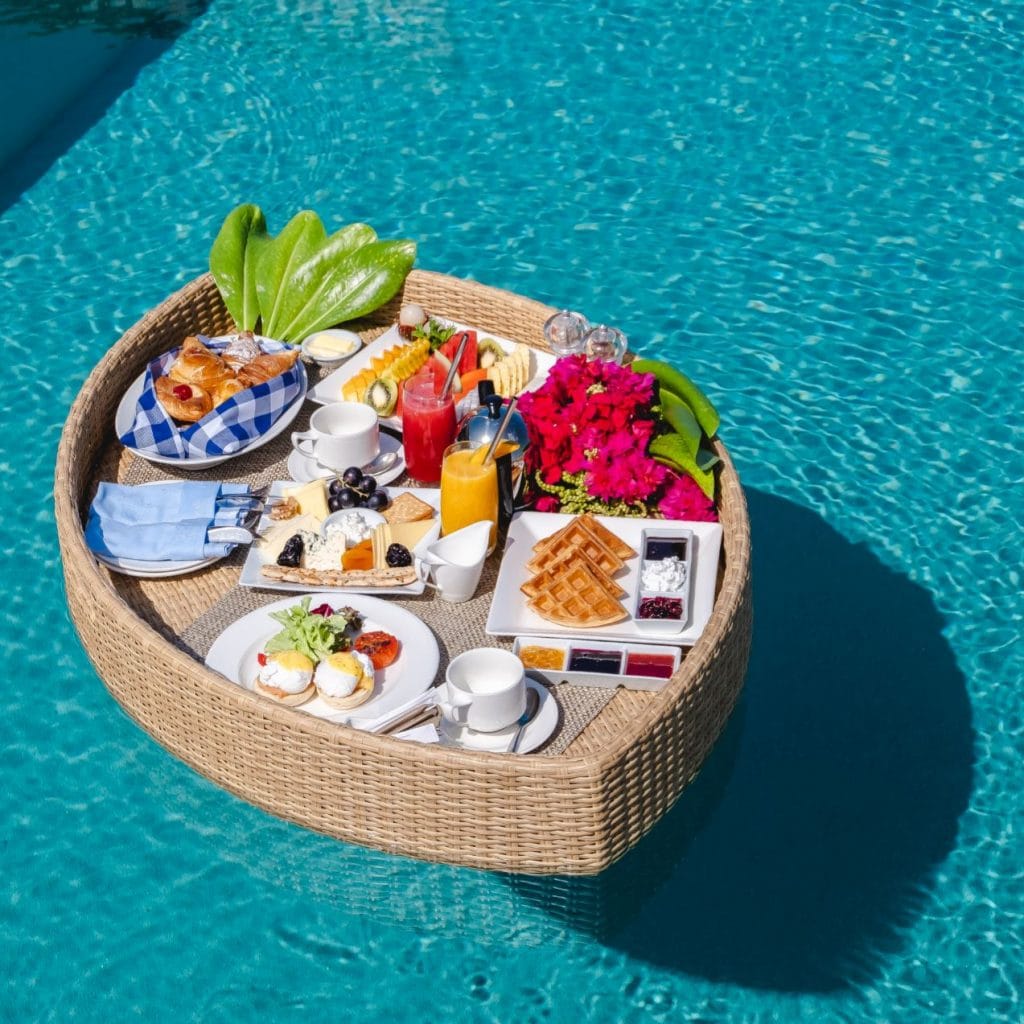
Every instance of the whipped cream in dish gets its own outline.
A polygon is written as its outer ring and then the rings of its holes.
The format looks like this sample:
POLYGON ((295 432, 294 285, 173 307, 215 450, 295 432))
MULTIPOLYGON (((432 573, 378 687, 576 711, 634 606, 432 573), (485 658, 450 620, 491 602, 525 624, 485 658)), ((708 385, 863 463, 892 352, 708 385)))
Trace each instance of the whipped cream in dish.
POLYGON ((326 523, 324 529, 327 540, 338 533, 342 534, 349 546, 353 546, 372 537, 376 520, 372 522, 364 513, 356 509, 351 509, 339 514, 326 523))
POLYGON ((669 592, 681 591, 687 582, 687 570, 686 563, 674 555, 667 558, 645 562, 641 572, 641 579, 642 589, 646 591, 669 592))

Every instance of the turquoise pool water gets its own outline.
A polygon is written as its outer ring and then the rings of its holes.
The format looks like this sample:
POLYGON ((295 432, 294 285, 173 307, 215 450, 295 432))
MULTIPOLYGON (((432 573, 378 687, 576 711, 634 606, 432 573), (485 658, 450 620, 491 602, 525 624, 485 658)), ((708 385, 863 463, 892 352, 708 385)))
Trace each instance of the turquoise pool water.
POLYGON ((583 5, 565 2, 369 4, 216 0, 12 200, 0 216, 0 256, 8 373, 3 384, 5 644, 0 812, 0 1018, 7 1020, 724 1021, 1020 1021, 1024 972, 1024 723, 1021 578, 1024 177, 1019 148, 1024 21, 1013 3, 712 3, 583 5), (749 494, 754 528, 757 632, 745 700, 701 777, 652 837, 601 881, 536 883, 397 859, 344 846, 277 821, 221 792, 164 753, 117 710, 82 653, 64 612, 49 493, 55 449, 66 410, 95 360, 146 310, 201 270, 220 219, 237 201, 259 201, 276 229, 297 208, 315 207, 329 224, 367 218, 384 234, 418 238, 421 266, 477 278, 621 325, 639 349, 673 358, 712 393, 749 494))

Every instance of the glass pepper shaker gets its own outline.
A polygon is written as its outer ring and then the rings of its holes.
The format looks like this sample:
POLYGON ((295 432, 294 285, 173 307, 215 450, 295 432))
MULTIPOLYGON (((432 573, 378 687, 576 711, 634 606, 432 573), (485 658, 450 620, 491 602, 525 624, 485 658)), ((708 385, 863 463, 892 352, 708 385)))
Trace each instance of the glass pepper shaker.
POLYGON ((544 326, 544 337, 556 358, 583 352, 584 348, 583 339, 590 326, 586 318, 580 313, 563 309, 548 319, 544 326))
POLYGON ((589 329, 584 338, 583 348, 588 360, 600 359, 621 364, 628 347, 627 337, 623 332, 613 327, 601 324, 589 329))

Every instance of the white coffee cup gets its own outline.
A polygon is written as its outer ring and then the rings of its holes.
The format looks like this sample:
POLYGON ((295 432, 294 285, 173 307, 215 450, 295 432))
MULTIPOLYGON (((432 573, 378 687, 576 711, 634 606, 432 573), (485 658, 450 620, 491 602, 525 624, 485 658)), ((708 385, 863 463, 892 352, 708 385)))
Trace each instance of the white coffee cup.
POLYGON ((364 466, 375 458, 380 451, 378 415, 370 406, 356 402, 339 402, 318 408, 310 417, 310 430, 303 432, 292 432, 291 439, 293 447, 303 455, 330 469, 341 471, 351 466, 364 466))
POLYGON ((490 541, 493 524, 488 520, 472 524, 432 543, 422 552, 419 563, 421 579, 429 583, 431 579, 441 598, 454 604, 471 600, 478 586, 490 541))
POLYGON ((509 652, 495 648, 478 648, 461 653, 448 664, 445 684, 441 687, 438 702, 442 713, 448 721, 481 732, 497 732, 513 726, 524 713, 526 704, 526 686, 523 666, 519 658, 509 652))

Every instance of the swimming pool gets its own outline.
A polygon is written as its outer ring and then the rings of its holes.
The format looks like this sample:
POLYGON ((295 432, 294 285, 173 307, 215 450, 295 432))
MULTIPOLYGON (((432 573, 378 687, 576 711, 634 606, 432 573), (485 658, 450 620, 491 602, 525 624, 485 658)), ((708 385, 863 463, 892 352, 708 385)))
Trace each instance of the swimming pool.
POLYGON ((1018 154, 1023 24, 1013 5, 616 4, 514 3, 340 4, 213 2, 0 216, 9 375, 4 404, 6 644, 0 904, 4 1020, 282 1020, 335 1017, 524 1021, 1015 1020, 1021 1018, 1024 708, 1020 692, 1021 348, 1024 203, 1018 154), (476 278, 621 325, 638 349, 669 355, 709 389, 749 493, 755 545, 756 641, 743 705, 701 777, 652 837, 602 881, 539 883, 399 860, 337 844, 276 821, 222 793, 162 752, 115 708, 79 648, 63 610, 48 488, 63 415, 93 363, 139 315, 200 270, 223 213, 241 200, 260 202, 276 230, 293 211, 310 205, 331 225, 366 218, 384 235, 418 238, 421 266, 476 278))

